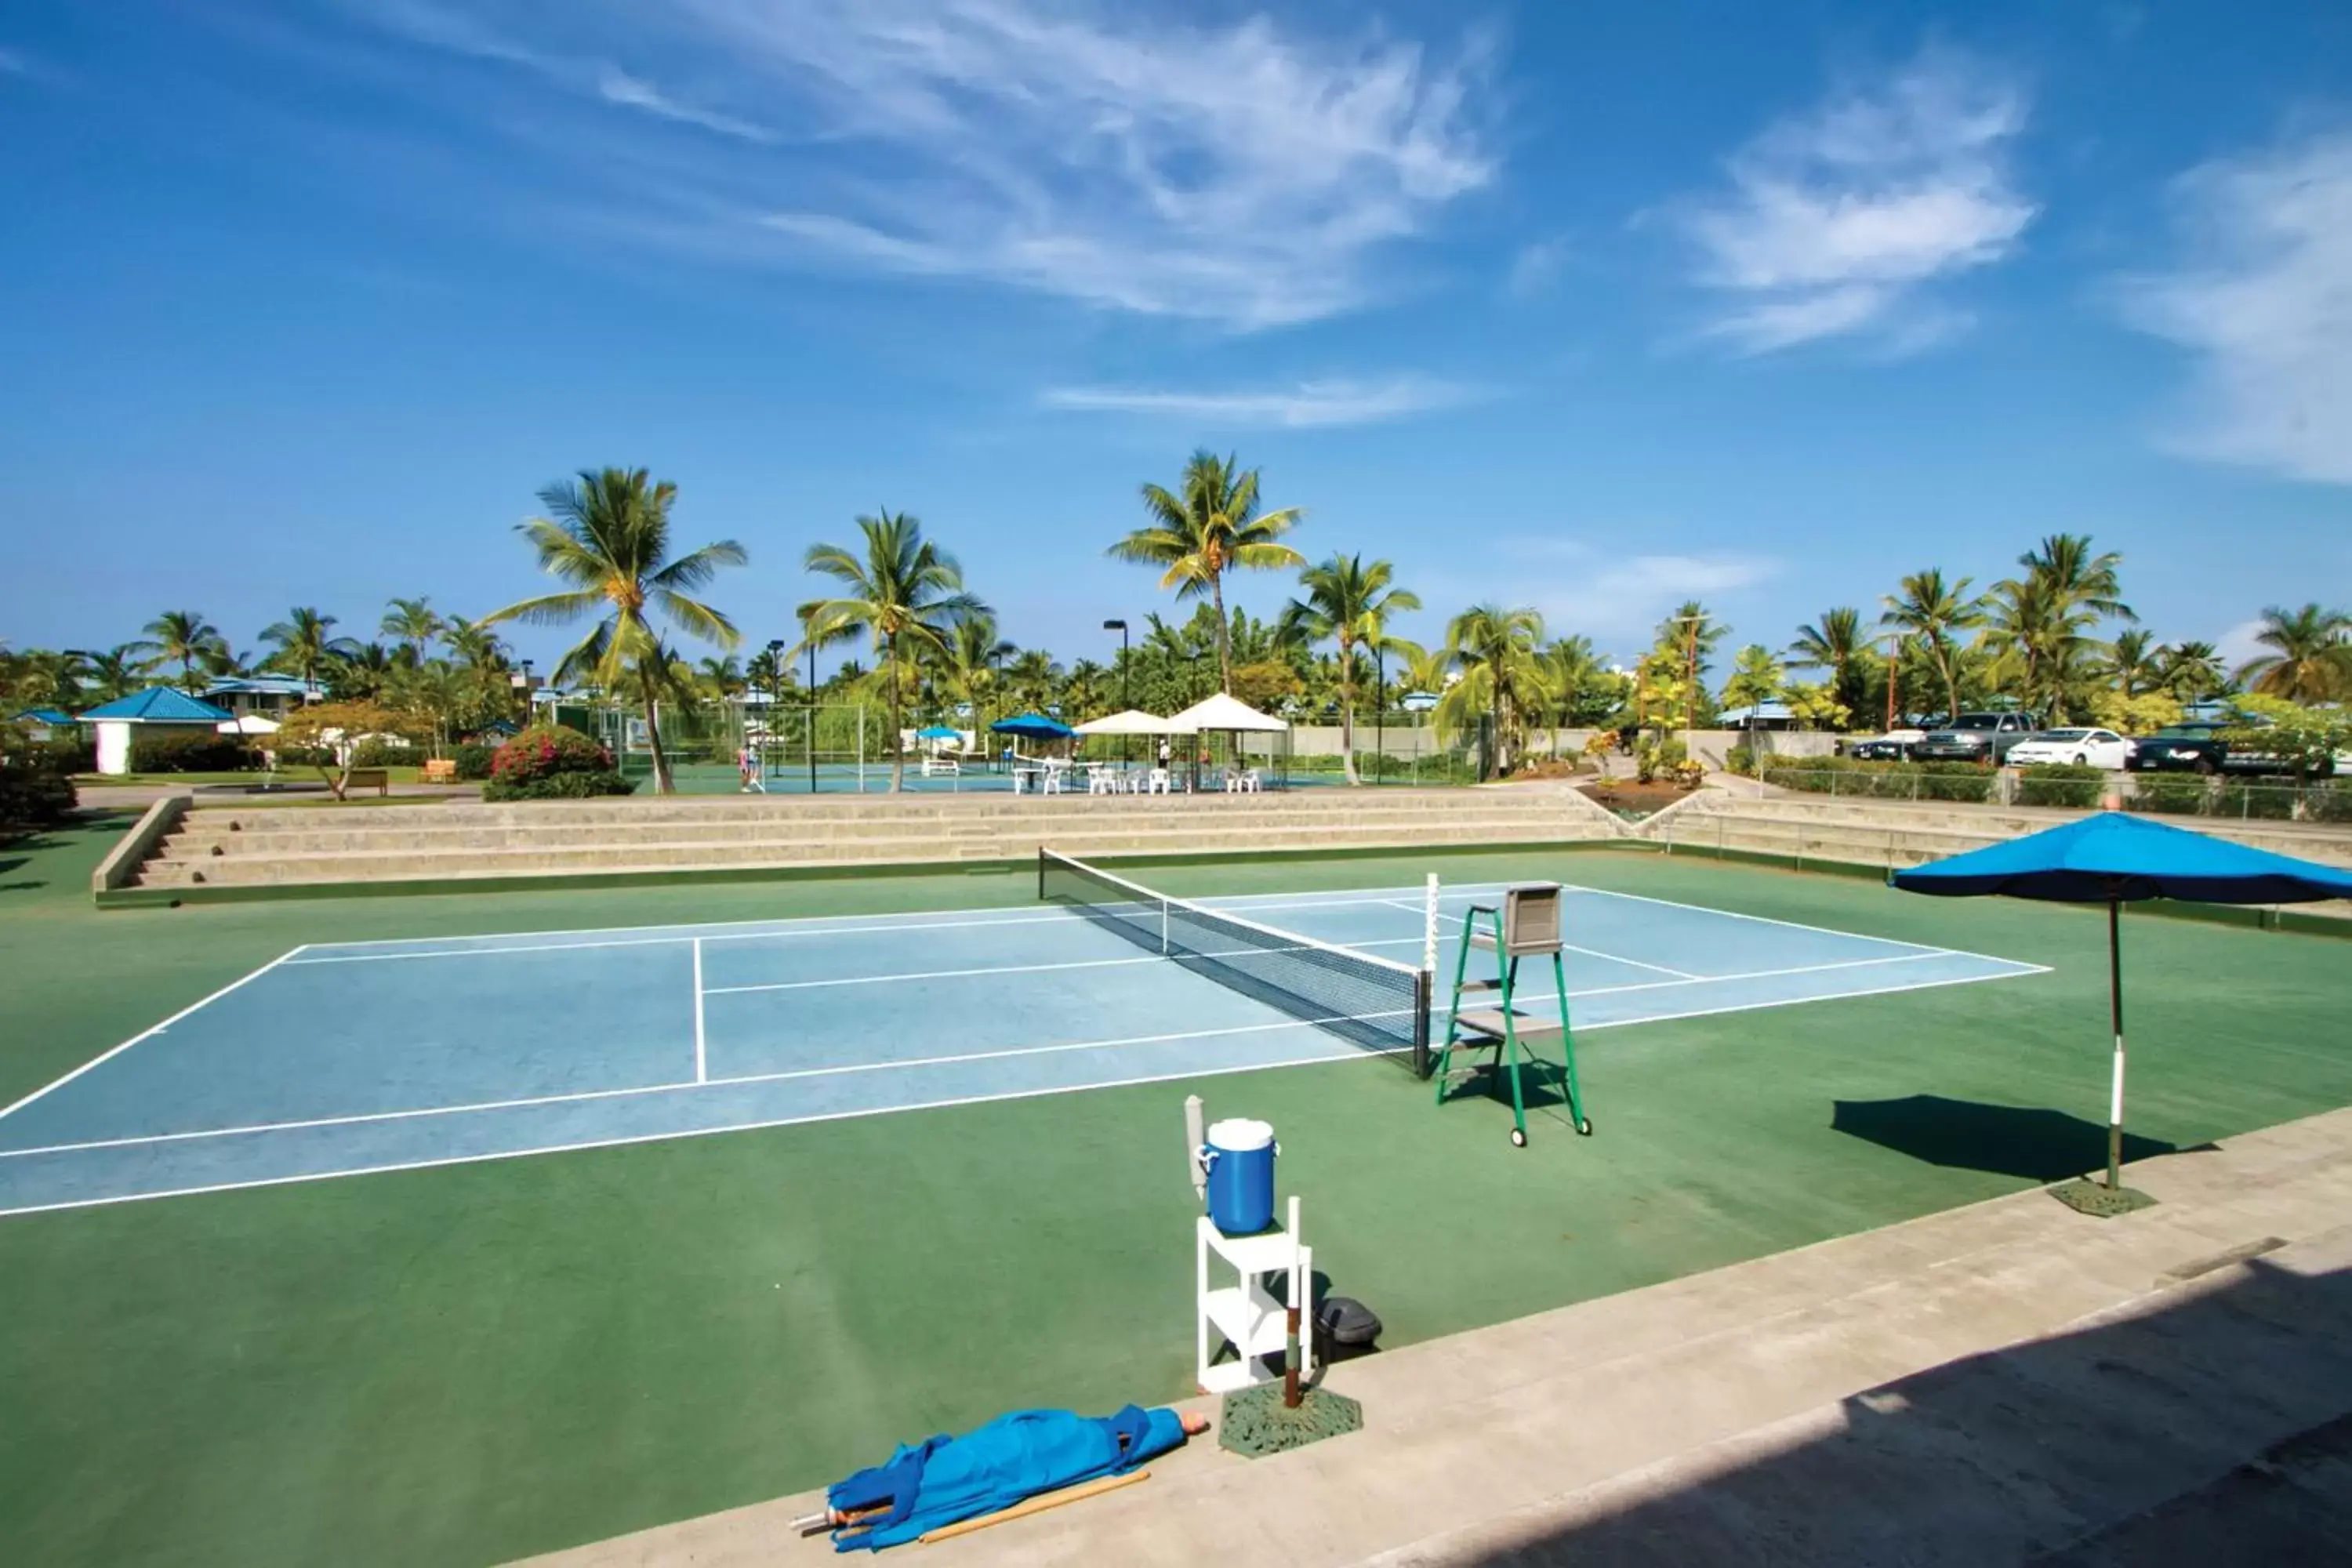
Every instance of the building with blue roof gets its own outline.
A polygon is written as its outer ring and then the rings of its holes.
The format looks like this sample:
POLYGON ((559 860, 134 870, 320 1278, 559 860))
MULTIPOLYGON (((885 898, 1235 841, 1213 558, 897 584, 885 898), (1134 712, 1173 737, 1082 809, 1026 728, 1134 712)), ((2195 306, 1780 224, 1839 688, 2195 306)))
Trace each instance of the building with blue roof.
POLYGON ((103 774, 123 775, 132 772, 133 733, 159 731, 184 732, 217 732, 224 723, 235 724, 235 716, 224 709, 169 687, 153 687, 84 711, 79 721, 95 728, 98 771, 103 774))

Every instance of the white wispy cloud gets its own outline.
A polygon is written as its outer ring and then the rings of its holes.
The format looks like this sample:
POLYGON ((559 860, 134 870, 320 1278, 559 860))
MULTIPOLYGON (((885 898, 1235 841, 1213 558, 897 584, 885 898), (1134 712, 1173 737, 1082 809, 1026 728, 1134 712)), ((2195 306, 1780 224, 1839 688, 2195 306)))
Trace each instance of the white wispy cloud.
POLYGON ((1505 291, 1511 299, 1525 300, 1538 297, 1550 289, 1571 254, 1569 241, 1561 236, 1524 245, 1514 255, 1505 279, 1505 291))
POLYGON ((2352 132, 2338 132, 2308 138, 2253 157, 2211 162, 2184 174, 2176 188, 2187 240, 2184 259, 2175 271, 2126 281, 2124 297, 2129 319, 2144 330, 2180 344, 2196 357, 2188 407, 2168 436, 2169 444, 2189 455, 2255 467, 2299 479, 2352 484, 2352 132))
POLYGON ((582 0, 558 10, 520 0, 486 0, 460 13, 433 0, 344 0, 412 42, 534 74, 577 95, 724 137, 689 167, 647 157, 646 236, 707 254, 982 279, 1113 308, 1252 329, 1316 319, 1367 302, 1390 287, 1383 264, 1394 247, 1429 232, 1458 199, 1494 178, 1478 107, 1491 54, 1477 37, 1444 58, 1388 35, 1319 36, 1259 16, 1228 26, 1152 20, 1102 0, 672 0, 665 5, 582 0))
POLYGON ((1225 428, 1312 428, 1362 425, 1399 419, 1465 404, 1483 396, 1481 389, 1457 383, 1414 376, 1402 376, 1374 381, 1342 379, 1302 382, 1285 389, 1207 391, 1087 386, 1049 389, 1039 396, 1042 406, 1066 411, 1132 415, 1181 420, 1195 426, 1225 428))
MULTIPOLYGON (((1782 563, 1769 556, 1742 552, 1694 551, 1624 555, 1565 534, 1506 536, 1494 542, 1495 553, 1511 563, 1508 600, 1538 607, 1554 635, 1582 634, 1621 651, 1633 649, 1675 604, 1696 597, 1722 614, 1728 600, 1780 574, 1782 563)), ((1497 597, 1492 577, 1478 581, 1447 579, 1437 585, 1457 599, 1497 597)))
POLYGON ((1934 47, 1880 82, 1846 89, 1812 111, 1770 126, 1727 160, 1727 191, 1674 208, 1673 217, 1704 254, 1698 281, 1733 300, 1704 330, 1747 353, 1765 353, 1829 338, 1874 333, 1912 352, 1949 334, 1965 318, 1922 299, 1935 281, 1996 262, 2011 254, 2038 210, 2018 189, 2010 166, 2010 151, 2027 122, 2026 95, 2013 79, 1971 55, 1934 47), (1923 333, 1921 318, 1941 325, 1923 333))

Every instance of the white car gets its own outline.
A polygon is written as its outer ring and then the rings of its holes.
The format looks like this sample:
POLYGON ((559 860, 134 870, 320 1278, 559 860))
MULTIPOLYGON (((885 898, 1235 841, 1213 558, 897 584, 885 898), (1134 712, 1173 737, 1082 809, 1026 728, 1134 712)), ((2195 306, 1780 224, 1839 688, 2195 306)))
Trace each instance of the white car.
POLYGON ((2132 742, 2111 731, 2098 728, 2071 728, 2041 731, 2013 745, 2005 759, 2010 765, 2054 764, 2089 765, 2110 770, 2124 770, 2132 749, 2132 742))

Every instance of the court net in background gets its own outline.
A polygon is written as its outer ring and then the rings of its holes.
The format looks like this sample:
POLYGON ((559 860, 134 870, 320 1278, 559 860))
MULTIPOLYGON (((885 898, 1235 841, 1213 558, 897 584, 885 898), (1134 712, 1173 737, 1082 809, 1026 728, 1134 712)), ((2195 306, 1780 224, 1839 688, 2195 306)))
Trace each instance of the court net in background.
POLYGON ((1430 976, 1426 971, 1160 893, 1043 847, 1039 857, 1039 898, 1066 905, 1145 951, 1164 955, 1183 967, 1365 1048, 1393 1056, 1424 1078, 1430 1068, 1430 976))

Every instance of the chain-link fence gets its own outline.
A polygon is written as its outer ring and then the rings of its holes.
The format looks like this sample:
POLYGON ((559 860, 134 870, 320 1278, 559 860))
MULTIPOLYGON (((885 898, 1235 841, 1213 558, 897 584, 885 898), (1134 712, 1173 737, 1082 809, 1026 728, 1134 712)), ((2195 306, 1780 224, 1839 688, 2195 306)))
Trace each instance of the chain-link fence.
POLYGON ((2112 803, 2127 811, 2173 816, 2352 824, 2352 780, 2332 779, 2305 783, 2269 777, 2211 776, 2185 773, 2119 773, 2067 764, 1999 770, 1968 763, 1864 763, 1841 759, 1807 759, 1798 763, 1763 763, 1759 782, 1777 788, 1834 798, 1979 804, 2095 811, 2112 803))

